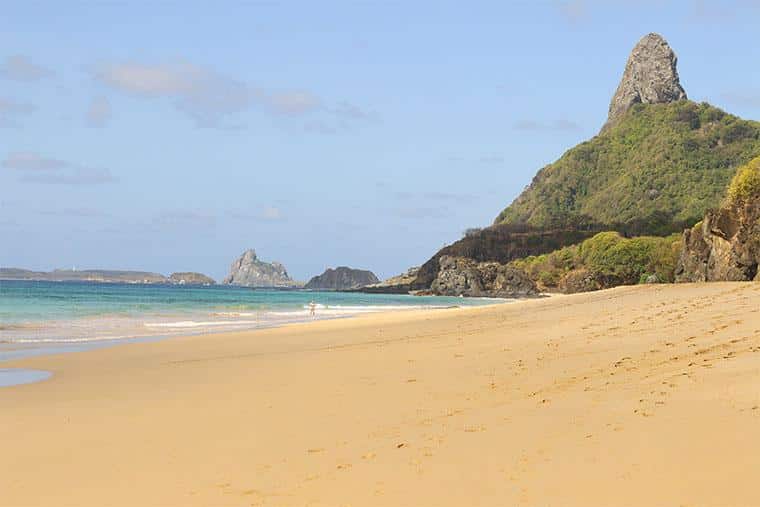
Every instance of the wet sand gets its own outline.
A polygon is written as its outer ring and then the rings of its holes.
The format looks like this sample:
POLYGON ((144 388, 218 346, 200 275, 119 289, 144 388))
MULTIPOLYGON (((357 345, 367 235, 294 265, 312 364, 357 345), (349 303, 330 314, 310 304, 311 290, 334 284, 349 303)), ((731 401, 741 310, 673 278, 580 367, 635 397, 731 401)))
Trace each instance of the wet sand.
POLYGON ((231 505, 400 506, 527 505, 760 505, 760 354, 760 283, 717 283, 668 286, 643 286, 486 307, 379 314, 258 331, 186 337, 3 363, 3 367, 52 371, 50 380, 0 389, 0 505, 155 506, 231 505))

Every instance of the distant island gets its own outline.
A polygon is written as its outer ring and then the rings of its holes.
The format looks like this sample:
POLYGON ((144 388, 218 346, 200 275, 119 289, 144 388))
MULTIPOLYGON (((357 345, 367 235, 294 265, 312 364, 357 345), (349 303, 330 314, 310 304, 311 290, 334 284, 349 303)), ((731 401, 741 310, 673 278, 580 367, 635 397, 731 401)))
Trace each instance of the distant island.
POLYGON ((0 268, 0 280, 52 281, 57 282, 73 281, 106 283, 145 284, 203 285, 212 285, 216 283, 214 279, 200 273, 190 272, 173 273, 168 277, 158 273, 138 271, 120 270, 92 270, 58 269, 49 272, 35 271, 17 268, 0 268))
POLYGON ((303 283, 292 279, 288 273, 284 265, 276 261, 271 262, 266 262, 259 259, 254 249, 248 249, 232 263, 229 274, 222 282, 222 284, 256 288, 299 288, 303 286, 303 283))
POLYGON ((340 266, 334 269, 329 267, 323 274, 313 277, 304 287, 305 289, 316 290, 339 290, 356 289, 364 287, 368 285, 379 283, 379 280, 375 274, 370 271, 366 270, 353 269, 345 266, 340 266))

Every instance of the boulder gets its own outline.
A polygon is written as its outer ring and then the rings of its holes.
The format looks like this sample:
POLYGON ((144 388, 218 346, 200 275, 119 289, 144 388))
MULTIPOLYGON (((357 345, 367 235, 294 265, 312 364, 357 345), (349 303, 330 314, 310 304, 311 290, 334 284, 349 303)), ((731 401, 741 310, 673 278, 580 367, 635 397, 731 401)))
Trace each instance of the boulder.
POLYGON ((568 272, 559 281, 558 286, 561 292, 568 294, 593 291, 603 289, 604 285, 602 280, 590 270, 584 268, 580 268, 568 272))

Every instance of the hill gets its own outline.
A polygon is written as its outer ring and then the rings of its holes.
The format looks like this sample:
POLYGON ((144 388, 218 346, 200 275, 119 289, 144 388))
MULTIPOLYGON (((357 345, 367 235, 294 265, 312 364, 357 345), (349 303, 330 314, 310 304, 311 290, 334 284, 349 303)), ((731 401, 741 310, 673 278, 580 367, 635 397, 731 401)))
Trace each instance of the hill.
POLYGON ((556 227, 584 223, 613 224, 615 229, 636 224, 642 233, 661 234, 677 231, 700 220, 707 210, 720 204, 726 187, 738 167, 760 154, 760 123, 741 119, 708 104, 680 100, 672 103, 656 104, 635 104, 616 123, 594 138, 569 150, 557 161, 540 170, 528 188, 495 219, 496 224, 527 224, 538 227, 556 227))
MULTIPOLYGON (((690 227, 702 219, 706 211, 720 205, 728 184, 738 168, 760 154, 760 123, 739 118, 709 104, 690 102, 678 76, 676 55, 663 37, 657 34, 648 34, 637 43, 629 56, 619 85, 610 103, 608 117, 599 134, 567 151, 559 160, 539 170, 528 187, 498 215, 491 226, 474 232, 440 250, 421 267, 410 289, 423 290, 429 288, 439 273, 441 258, 446 255, 469 258, 479 262, 493 261, 504 263, 531 256, 540 257, 524 265, 541 285, 552 288, 566 275, 578 278, 582 269, 589 269, 605 285, 624 284, 654 268, 648 260, 639 271, 621 275, 587 266, 586 259, 570 248, 549 257, 541 256, 588 239, 598 233, 608 231, 614 234, 601 237, 621 242, 613 251, 660 245, 655 239, 630 243, 621 240, 635 236, 667 236, 690 227), (558 259, 571 256, 573 261, 558 267, 553 265, 558 259)), ((671 269, 672 257, 667 255, 667 268, 663 272, 671 269)), ((672 245, 672 237, 662 244, 672 245)))

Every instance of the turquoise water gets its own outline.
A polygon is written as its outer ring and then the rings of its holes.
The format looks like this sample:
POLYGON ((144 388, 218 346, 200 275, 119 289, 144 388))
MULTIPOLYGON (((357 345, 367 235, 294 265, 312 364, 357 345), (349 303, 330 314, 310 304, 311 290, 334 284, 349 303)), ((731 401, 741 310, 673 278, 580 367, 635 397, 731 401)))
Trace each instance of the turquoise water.
POLYGON ((324 292, 261 290, 226 286, 194 287, 183 286, 108 284, 73 282, 0 281, 0 344, 78 342, 267 327, 306 320, 343 317, 376 311, 489 304, 495 300, 463 298, 324 292), (316 303, 316 314, 312 316, 307 308, 311 300, 316 303))

